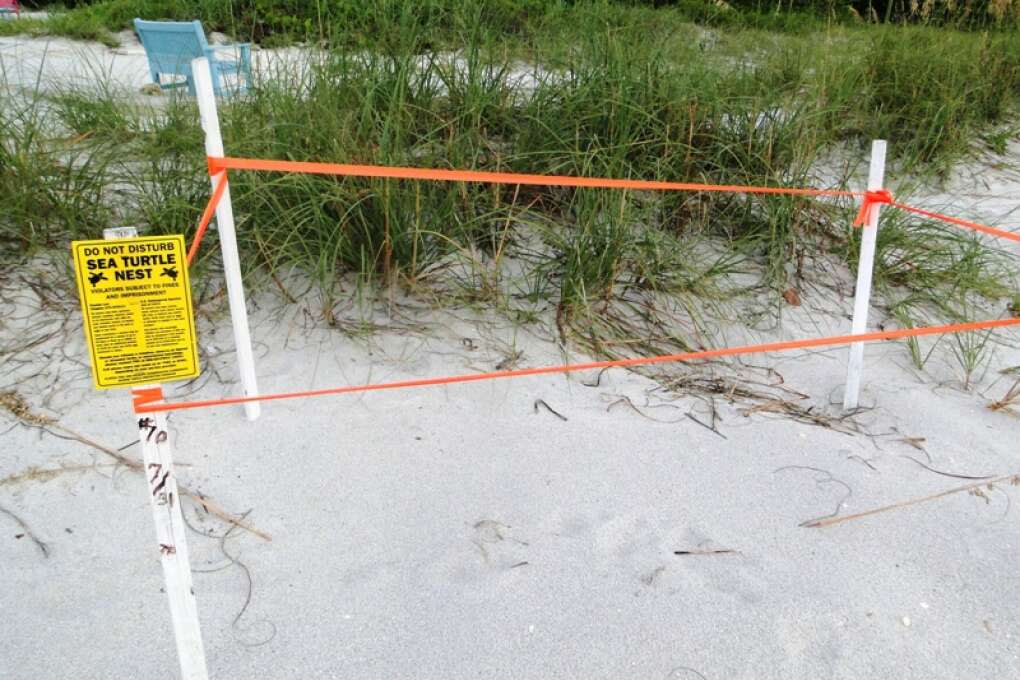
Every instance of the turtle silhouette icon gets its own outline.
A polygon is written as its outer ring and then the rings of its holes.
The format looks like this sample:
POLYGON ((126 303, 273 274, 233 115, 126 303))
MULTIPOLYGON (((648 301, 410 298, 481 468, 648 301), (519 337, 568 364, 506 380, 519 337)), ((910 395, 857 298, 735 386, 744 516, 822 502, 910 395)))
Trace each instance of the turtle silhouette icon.
POLYGON ((107 279, 104 273, 100 272, 89 275, 88 279, 90 283, 93 288, 101 281, 106 281, 107 279))
POLYGON ((176 269, 172 267, 163 268, 162 275, 170 278, 175 281, 176 281, 178 274, 176 269))

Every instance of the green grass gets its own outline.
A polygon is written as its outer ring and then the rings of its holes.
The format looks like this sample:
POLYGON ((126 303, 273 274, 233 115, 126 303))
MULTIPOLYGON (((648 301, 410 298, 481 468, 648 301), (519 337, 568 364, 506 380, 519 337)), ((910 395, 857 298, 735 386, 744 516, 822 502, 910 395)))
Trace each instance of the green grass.
POLYGON ((398 0, 346 0, 340 3, 323 0, 97 0, 86 3, 73 2, 73 9, 61 11, 59 3, 47 5, 52 17, 46 21, 0 22, 0 34, 43 33, 115 43, 114 33, 129 28, 133 18, 180 20, 201 19, 208 30, 223 31, 238 38, 268 44, 314 41, 339 45, 406 46, 401 39, 412 28, 422 39, 421 48, 454 45, 456 34, 469 25, 505 35, 528 36, 544 28, 569 26, 577 17, 595 11, 618 21, 621 27, 641 12, 665 15, 723 30, 752 29, 794 34, 814 31, 829 25, 858 25, 865 22, 907 23, 977 29, 1014 30, 1020 20, 1020 3, 1015 0, 939 0, 924 3, 860 0, 838 5, 826 0, 774 4, 751 0, 718 3, 707 0, 674 0, 668 3, 655 0, 418 0, 412 4, 398 0))
MULTIPOLYGON (((812 167, 838 150, 859 162, 870 138, 887 137, 901 173, 943 174, 981 142, 1013 125, 1020 84, 1020 36, 925 27, 843 26, 817 21, 779 31, 730 26, 710 30, 688 22, 683 9, 661 10, 604 3, 565 5, 429 1, 412 13, 405 2, 345 4, 351 16, 341 37, 325 21, 304 26, 335 45, 301 79, 268 73, 249 96, 222 105, 223 135, 231 155, 741 184, 812 185, 812 167)), ((620 336, 643 337, 645 344, 692 347, 706 344, 704 319, 747 294, 768 297, 772 316, 782 310, 781 290, 805 285, 801 262, 818 257, 855 266, 858 232, 848 229, 852 205, 796 198, 697 193, 657 193, 401 181, 235 172, 231 182, 243 261, 254 281, 280 283, 295 270, 317 283, 327 311, 352 288, 399 287, 432 300, 494 306, 516 319, 533 319, 542 308, 556 307, 560 331, 603 353, 620 336)), ((124 222, 154 233, 191 233, 209 192, 196 110, 186 97, 153 108, 113 93, 70 91, 17 103, 3 98, 0 126, 18 132, 0 138, 0 192, 14 197, 0 220, 5 263, 124 222)), ((1017 291, 1015 269, 1004 255, 963 233, 885 212, 875 284, 905 324, 929 314, 960 319, 972 313, 974 299, 1006 300, 1017 291)), ((93 5, 97 25, 110 26, 137 12, 127 1, 93 5)), ((198 275, 216 263, 214 234, 197 263, 198 275)), ((194 3, 147 3, 171 13, 194 3)))
POLYGON ((3 207, 0 213, 0 266, 6 268, 26 254, 44 248, 63 246, 72 238, 95 234, 108 224, 110 217, 103 194, 110 180, 110 156, 106 153, 93 153, 81 146, 71 137, 53 136, 40 100, 35 98, 18 104, 0 97, 0 126, 5 132, 0 137, 0 194, 3 198, 3 207))

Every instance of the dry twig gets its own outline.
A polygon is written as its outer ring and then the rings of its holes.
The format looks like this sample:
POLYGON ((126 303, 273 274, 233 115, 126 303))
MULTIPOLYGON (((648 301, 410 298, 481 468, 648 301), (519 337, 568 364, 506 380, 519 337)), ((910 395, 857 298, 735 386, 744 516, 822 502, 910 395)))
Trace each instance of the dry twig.
MULTIPOLYGON (((14 391, 0 392, 0 406, 6 409, 20 421, 27 425, 40 428, 51 435, 64 436, 102 452, 113 458, 133 471, 142 472, 143 464, 128 457, 115 449, 91 439, 77 432, 59 424, 57 420, 51 417, 33 412, 24 397, 14 391)), ((246 522, 244 518, 234 515, 206 497, 182 484, 177 484, 180 495, 187 497, 224 521, 247 531, 267 541, 272 541, 271 536, 246 522)))
POLYGON ((539 411, 539 406, 543 407, 550 413, 563 421, 568 421, 568 418, 554 409, 546 402, 542 399, 536 399, 533 404, 533 412, 537 414, 539 411))
POLYGON ((1011 415, 1020 417, 1020 412, 1012 407, 1020 406, 1020 379, 1018 379, 1007 391, 1002 398, 987 405, 989 409, 995 411, 1003 411, 1011 415))
POLYGON ((802 523, 801 526, 812 528, 821 528, 869 516, 888 511, 911 506, 962 492, 979 492, 983 495, 982 486, 992 491, 997 483, 1009 482, 1014 485, 1020 485, 1020 473, 1013 473, 988 480, 957 487, 928 496, 912 499, 849 515, 827 517, 802 523))
POLYGON ((21 526, 23 530, 23 534, 16 536, 19 538, 26 535, 39 549, 45 558, 49 556, 49 550, 47 544, 37 537, 24 520, 13 512, 0 505, 0 512, 10 517, 21 526))

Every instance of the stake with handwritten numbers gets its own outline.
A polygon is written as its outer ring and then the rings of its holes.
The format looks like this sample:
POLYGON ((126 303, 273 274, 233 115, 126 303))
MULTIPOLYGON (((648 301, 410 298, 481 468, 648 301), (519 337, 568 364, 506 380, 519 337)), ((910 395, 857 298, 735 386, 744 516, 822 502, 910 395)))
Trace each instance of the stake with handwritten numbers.
MULTIPOLYGON (((880 210, 880 204, 875 204, 870 209, 866 222, 862 227, 860 256, 858 266, 851 334, 860 334, 866 332, 868 319, 880 210)), ((858 408, 863 362, 864 343, 850 344, 846 384, 844 395, 844 409, 851 410, 858 408)), ((883 189, 887 144, 885 140, 874 140, 872 146, 867 190, 876 191, 883 189)))
MULTIPOLYGON (((185 535, 186 527, 183 520, 173 464, 171 446, 166 413, 136 415, 144 468, 156 530, 157 546, 163 568, 173 627, 183 680, 208 680, 203 642, 199 624, 196 599, 193 590, 189 556, 185 535)), ((132 227, 106 229, 103 237, 109 240, 136 237, 138 232, 132 227)), ((137 389, 151 389, 159 386, 148 385, 137 389)))

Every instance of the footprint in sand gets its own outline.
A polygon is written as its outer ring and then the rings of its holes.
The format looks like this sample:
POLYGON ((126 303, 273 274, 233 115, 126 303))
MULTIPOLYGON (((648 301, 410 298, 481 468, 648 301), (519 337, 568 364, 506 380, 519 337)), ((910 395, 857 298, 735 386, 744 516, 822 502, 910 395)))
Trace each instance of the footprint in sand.
POLYGON ((512 527, 494 520, 484 519, 472 524, 473 536, 471 541, 477 548, 485 564, 499 570, 513 569, 527 564, 524 548, 528 547, 528 543, 512 535, 512 527))
POLYGON ((476 522, 464 524, 462 529, 445 544, 433 560, 428 561, 427 572, 430 578, 440 582, 451 582, 465 585, 490 580, 494 574, 524 574, 529 563, 527 552, 529 544, 520 538, 521 532, 508 525, 492 519, 483 519, 476 522))
POLYGON ((694 579, 703 586, 750 604, 755 604, 762 600, 767 585, 755 561, 731 547, 717 543, 702 532, 691 527, 671 534, 661 546, 674 554, 676 567, 689 579, 694 579))

